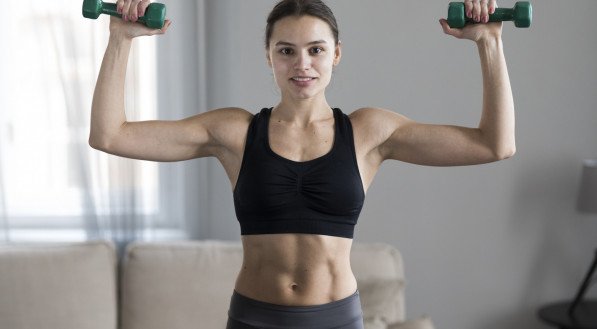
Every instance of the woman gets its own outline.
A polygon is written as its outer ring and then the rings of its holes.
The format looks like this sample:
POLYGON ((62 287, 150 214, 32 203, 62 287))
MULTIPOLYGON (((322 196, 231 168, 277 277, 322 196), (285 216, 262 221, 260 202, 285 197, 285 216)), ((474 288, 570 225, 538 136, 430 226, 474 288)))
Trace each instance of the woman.
MULTIPOLYGON (((266 58, 281 92, 280 102, 274 107, 264 109, 255 115, 241 108, 217 109, 178 121, 127 122, 124 109, 124 81, 128 55, 133 38, 143 35, 163 34, 167 31, 170 21, 160 30, 151 30, 135 22, 150 2, 139 0, 118 0, 118 9, 123 15, 123 20, 111 18, 110 38, 98 79, 92 106, 90 146, 106 152, 130 158, 160 161, 177 161, 202 157, 216 157, 225 169, 232 185, 237 216, 241 226, 244 259, 231 300, 228 328, 364 328, 356 282, 349 261, 353 230, 364 201, 365 194, 382 162, 391 159, 424 165, 445 166, 479 164, 508 158, 514 154, 514 105, 501 40, 501 23, 476 24, 460 30, 450 29, 445 20, 439 20, 444 32, 455 37, 474 41, 477 45, 482 65, 484 94, 481 119, 478 128, 422 124, 390 111, 374 108, 361 108, 347 115, 327 104, 325 93, 334 67, 340 63, 342 53, 336 21, 330 9, 321 0, 284 0, 278 3, 268 17, 266 32, 266 58)), ((466 4, 467 15, 478 22, 487 23, 489 14, 496 8, 495 0, 469 0, 466 4)))

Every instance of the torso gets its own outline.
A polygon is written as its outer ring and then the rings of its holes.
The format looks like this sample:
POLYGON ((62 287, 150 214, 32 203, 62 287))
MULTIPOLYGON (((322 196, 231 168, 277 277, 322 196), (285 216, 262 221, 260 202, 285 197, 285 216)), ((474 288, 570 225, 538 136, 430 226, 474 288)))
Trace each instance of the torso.
MULTIPOLYGON (((242 235, 244 255, 243 264, 236 281, 235 290, 239 293, 253 299, 273 304, 299 306, 323 304, 342 299, 353 294, 358 287, 350 266, 350 254, 352 239, 330 236, 307 234, 265 234, 263 235, 242 235)), ((322 156, 331 150, 334 137, 334 120, 330 113, 330 118, 313 124, 308 127, 291 127, 272 117, 269 128, 270 147, 276 154, 293 161, 308 161, 322 156)), ((366 155, 367 146, 355 143, 357 159, 363 180, 363 185, 365 192, 379 166, 371 167, 366 155)), ((227 172, 234 188, 242 160, 244 144, 234 147, 240 154, 223 158, 219 157, 227 172)), ((359 140, 357 128, 355 128, 355 140, 359 140)))
POLYGON ((356 280, 350 266, 350 251, 352 243, 351 239, 327 236, 303 234, 272 234, 270 235, 250 235, 242 237, 244 256, 243 265, 238 276, 235 288, 237 292, 250 298, 274 304, 298 306, 323 304, 342 299, 349 296, 357 290, 356 280))

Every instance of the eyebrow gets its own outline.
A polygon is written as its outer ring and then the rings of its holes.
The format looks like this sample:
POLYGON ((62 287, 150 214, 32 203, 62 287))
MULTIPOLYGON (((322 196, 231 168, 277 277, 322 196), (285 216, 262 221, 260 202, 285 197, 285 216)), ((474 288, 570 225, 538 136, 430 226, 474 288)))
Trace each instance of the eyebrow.
MULTIPOLYGON (((276 47, 281 46, 296 46, 295 44, 288 42, 284 41, 280 41, 275 44, 276 47)), ((312 41, 306 44, 309 45, 326 44, 327 44, 327 41, 323 40, 315 40, 317 41, 312 41)))

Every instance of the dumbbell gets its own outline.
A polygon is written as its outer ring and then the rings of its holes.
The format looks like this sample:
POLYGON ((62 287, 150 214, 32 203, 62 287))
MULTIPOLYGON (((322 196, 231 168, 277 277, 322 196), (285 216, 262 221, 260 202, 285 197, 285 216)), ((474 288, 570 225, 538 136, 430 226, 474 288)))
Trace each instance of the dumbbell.
MULTIPOLYGON (((496 8, 494 13, 489 15, 489 22, 514 21, 515 26, 521 28, 526 28, 530 26, 532 21, 532 6, 530 2, 524 1, 516 2, 514 8, 496 8)), ((468 23, 476 23, 470 18, 466 17, 465 12, 465 4, 461 2, 449 2, 448 17, 448 23, 451 28, 462 28, 468 23)))
MULTIPOLYGON (((101 0, 83 0, 82 13, 85 18, 96 19, 98 18, 100 14, 106 14, 117 17, 122 18, 122 15, 117 12, 117 7, 115 3, 106 3, 101 0)), ((150 28, 161 29, 164 25, 166 14, 166 8, 164 4, 158 3, 150 3, 143 16, 138 18, 138 22, 142 23, 150 28)))

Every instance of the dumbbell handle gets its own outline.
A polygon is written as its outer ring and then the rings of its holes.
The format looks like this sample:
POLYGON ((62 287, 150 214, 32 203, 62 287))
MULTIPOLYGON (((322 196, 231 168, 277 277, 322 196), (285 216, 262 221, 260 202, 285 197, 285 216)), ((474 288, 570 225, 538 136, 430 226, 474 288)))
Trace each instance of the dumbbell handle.
MULTIPOLYGON (((494 13, 488 15, 489 21, 489 22, 493 22, 510 21, 514 20, 516 18, 514 16, 515 12, 513 8, 496 8, 494 13)), ((475 23, 473 19, 467 17, 466 20, 467 23, 475 23)))
MULTIPOLYGON (((102 13, 120 18, 122 18, 122 15, 117 11, 117 7, 116 3, 105 3, 104 1, 102 8, 102 13)), ((144 23, 146 23, 145 17, 141 16, 140 18, 139 16, 137 22, 144 23)))

